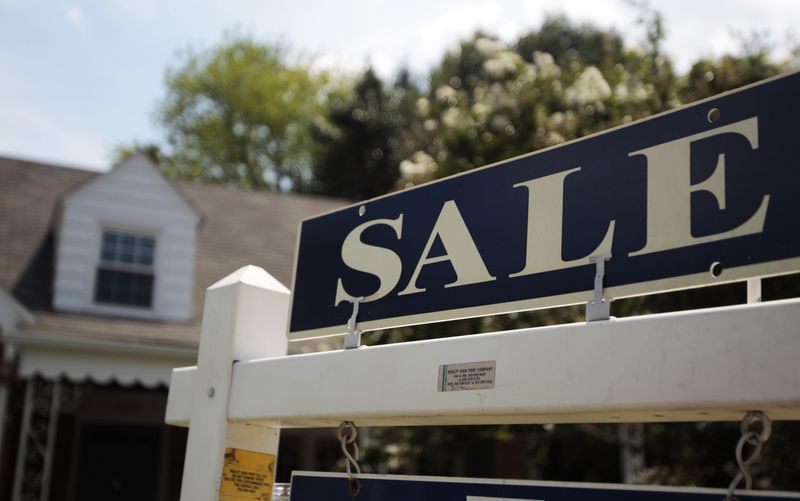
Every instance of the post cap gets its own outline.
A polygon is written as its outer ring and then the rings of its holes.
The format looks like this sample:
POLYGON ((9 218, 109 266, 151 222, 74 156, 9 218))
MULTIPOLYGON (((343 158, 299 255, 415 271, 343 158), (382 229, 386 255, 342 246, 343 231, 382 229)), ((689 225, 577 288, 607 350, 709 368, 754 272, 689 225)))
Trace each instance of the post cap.
POLYGON ((207 290, 213 290, 237 284, 245 284, 286 294, 290 293, 288 288, 262 268, 254 265, 246 265, 227 276, 210 286, 207 290))

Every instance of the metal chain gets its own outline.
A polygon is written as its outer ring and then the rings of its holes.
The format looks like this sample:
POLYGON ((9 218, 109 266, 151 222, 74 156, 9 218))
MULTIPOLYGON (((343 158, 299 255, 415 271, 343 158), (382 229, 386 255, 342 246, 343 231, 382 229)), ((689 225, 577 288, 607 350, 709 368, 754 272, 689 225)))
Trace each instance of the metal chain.
POLYGON ((339 426, 337 430, 337 437, 341 445, 341 448, 346 460, 346 469, 348 477, 348 482, 349 492, 351 496, 357 496, 362 488, 359 480, 355 475, 361 475, 361 470, 358 463, 359 457, 359 450, 357 442, 357 426, 351 421, 343 421, 339 426), (352 445, 353 453, 348 450, 348 445, 352 445), (355 474, 353 472, 354 468, 355 474))
POLYGON ((736 475, 730 485, 726 496, 725 501, 739 501, 734 495, 736 489, 743 479, 745 482, 745 490, 750 490, 752 487, 752 474, 749 469, 760 459, 764 443, 769 439, 772 431, 772 421, 766 413, 759 411, 750 411, 744 417, 740 424, 741 437, 737 444, 736 451, 736 460, 740 470, 736 475), (743 453, 745 445, 751 445, 753 448, 746 460, 743 456, 743 453), (759 422, 761 427, 760 432, 750 428, 759 422))

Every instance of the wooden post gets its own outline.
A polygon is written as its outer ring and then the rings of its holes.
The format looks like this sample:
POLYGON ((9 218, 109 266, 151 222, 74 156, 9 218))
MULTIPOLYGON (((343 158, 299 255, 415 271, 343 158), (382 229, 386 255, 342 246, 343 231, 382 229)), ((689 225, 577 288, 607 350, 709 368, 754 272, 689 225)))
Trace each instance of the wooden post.
POLYGON ((227 420, 233 361, 282 356, 287 354, 286 326, 289 304, 289 291, 263 269, 253 266, 246 266, 209 287, 206 294, 197 366, 192 392, 190 423, 181 490, 181 501, 210 501, 225 500, 236 494, 237 486, 262 494, 271 491, 274 477, 280 428, 239 423, 231 423, 227 420))

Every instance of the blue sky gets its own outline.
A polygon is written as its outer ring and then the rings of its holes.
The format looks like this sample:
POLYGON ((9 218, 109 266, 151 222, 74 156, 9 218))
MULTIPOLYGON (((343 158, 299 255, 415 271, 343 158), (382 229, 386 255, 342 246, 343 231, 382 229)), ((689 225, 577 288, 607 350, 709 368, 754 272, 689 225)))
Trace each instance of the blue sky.
MULTIPOLYGON (((210 1, 199 0, 0 0, 0 154, 101 170, 109 168, 109 154, 116 145, 138 141, 161 141, 162 134, 152 121, 154 105, 163 94, 164 71, 176 62, 179 50, 209 47, 220 40, 224 32, 237 29, 268 41, 284 40, 297 50, 315 56, 320 66, 338 66, 357 71, 369 61, 386 77, 404 64, 421 75, 437 61, 445 50, 480 27, 509 41, 520 33, 538 26, 547 13, 564 13, 574 19, 617 28, 631 45, 636 45, 644 35, 635 22, 636 14, 623 0, 464 0, 344 1, 301 0, 290 2, 247 0, 210 1)), ((683 70, 697 57, 718 55, 738 48, 735 33, 767 32, 776 47, 776 57, 786 57, 787 38, 800 23, 800 0, 653 0, 651 4, 665 15, 668 34, 665 48, 683 70)))

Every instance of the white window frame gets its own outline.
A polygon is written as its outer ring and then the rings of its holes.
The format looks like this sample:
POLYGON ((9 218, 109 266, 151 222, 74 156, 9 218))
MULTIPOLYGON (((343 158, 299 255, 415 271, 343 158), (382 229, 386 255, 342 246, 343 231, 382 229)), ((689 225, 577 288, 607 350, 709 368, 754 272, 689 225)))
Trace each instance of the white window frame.
POLYGON ((100 227, 98 253, 94 273, 94 277, 91 300, 94 306, 104 308, 121 308, 126 310, 142 312, 151 312, 155 310, 157 281, 157 253, 158 237, 157 232, 140 228, 129 228, 117 226, 104 225, 100 227), (101 270, 140 274, 150 274, 152 279, 149 305, 141 305, 130 303, 103 301, 98 300, 98 289, 101 270), (105 236, 110 233, 114 233, 118 235, 130 235, 136 238, 149 238, 153 240, 152 260, 150 264, 127 263, 118 261, 108 261, 103 258, 105 240, 105 236))

